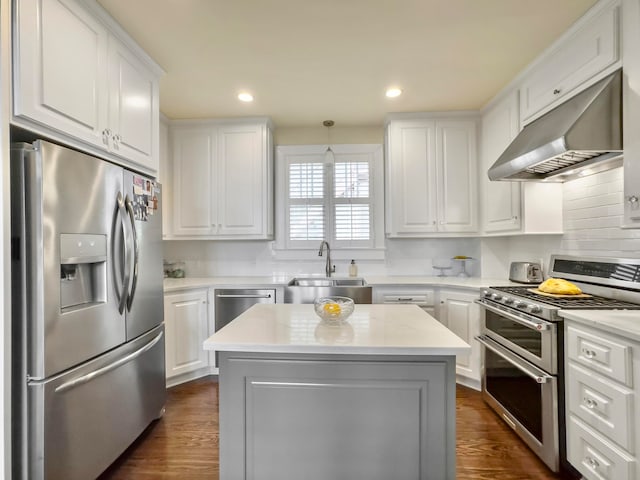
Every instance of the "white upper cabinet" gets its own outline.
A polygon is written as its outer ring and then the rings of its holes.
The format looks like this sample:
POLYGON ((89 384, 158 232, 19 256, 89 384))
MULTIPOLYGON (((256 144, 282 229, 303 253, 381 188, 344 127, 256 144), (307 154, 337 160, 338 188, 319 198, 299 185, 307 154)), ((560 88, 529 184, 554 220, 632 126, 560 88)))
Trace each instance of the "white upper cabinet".
POLYGON ((110 37, 109 46, 109 127, 111 135, 110 147, 113 152, 136 163, 149 166, 157 171, 159 164, 159 94, 158 80, 140 62, 130 49, 113 37, 110 37))
POLYGON ((454 232, 477 232, 477 209, 476 118, 426 118, 389 119, 386 134, 386 234, 391 237, 419 237, 454 232))
POLYGON ((622 0, 623 62, 624 66, 623 85, 623 117, 624 167, 624 206, 623 227, 640 228, 640 135, 638 135, 638 125, 640 125, 640 6, 640 0, 622 0))
POLYGON ((213 172, 215 165, 216 133, 214 128, 204 127, 170 128, 173 150, 173 214, 173 235, 204 236, 214 235, 217 223, 214 208, 214 203, 216 196, 216 185, 213 172))
POLYGON ((228 123, 218 122, 173 122, 170 128, 173 147, 173 231, 167 236, 221 239, 273 239, 273 160, 271 130, 266 120, 228 123))
POLYGON ((583 17, 577 27, 568 31, 565 37, 558 41, 527 74, 521 86, 521 107, 520 112, 522 124, 528 123, 556 106, 619 66, 620 55, 619 40, 619 0, 603 3, 583 17))
POLYGON ((534 234, 557 234, 563 231, 563 193, 562 185, 557 183, 549 183, 494 181, 488 180, 487 171, 499 157, 518 133, 518 91, 512 91, 484 111, 481 121, 481 178, 483 213, 482 218, 483 232, 490 235, 534 234))
POLYGON ((130 40, 118 25, 92 0, 19 0, 15 2, 16 24, 13 47, 14 61, 13 123, 37 133, 52 137, 79 149, 105 157, 154 175, 158 168, 159 96, 158 79, 161 74, 160 68, 130 40))
POLYGON ((483 231, 490 233, 495 232, 518 231, 521 227, 521 217, 520 213, 521 199, 521 187, 519 182, 509 182, 503 181, 491 182, 487 176, 487 172, 519 132, 519 122, 518 93, 516 90, 484 112, 481 121, 481 162, 482 168, 480 174, 483 193, 483 231))
POLYGON ((477 120, 459 120, 437 120, 436 125, 436 188, 438 195, 438 232, 474 232, 478 230, 477 211, 478 196, 477 191, 477 140, 476 136, 477 120))

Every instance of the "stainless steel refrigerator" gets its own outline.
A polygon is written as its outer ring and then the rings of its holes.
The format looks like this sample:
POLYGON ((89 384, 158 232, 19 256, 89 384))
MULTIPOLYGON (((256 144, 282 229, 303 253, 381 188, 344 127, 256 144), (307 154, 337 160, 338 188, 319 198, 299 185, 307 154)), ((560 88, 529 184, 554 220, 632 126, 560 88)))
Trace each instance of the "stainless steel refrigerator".
POLYGON ((12 402, 14 478, 82 480, 96 477, 114 461, 152 421, 162 415, 166 398, 162 286, 161 201, 160 186, 153 180, 105 161, 40 140, 30 144, 15 144, 11 153, 12 235, 12 402))

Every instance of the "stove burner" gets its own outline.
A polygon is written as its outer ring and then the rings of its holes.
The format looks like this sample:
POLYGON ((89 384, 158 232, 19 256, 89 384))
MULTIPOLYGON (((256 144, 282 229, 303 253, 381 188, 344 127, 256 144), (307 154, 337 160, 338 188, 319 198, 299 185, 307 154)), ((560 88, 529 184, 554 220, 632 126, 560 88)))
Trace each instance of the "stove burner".
POLYGON ((639 304, 593 295, 588 298, 553 298, 535 293, 529 290, 531 287, 490 287, 494 290, 501 291, 512 295, 534 300, 539 303, 543 303, 565 309, 628 309, 633 310, 640 309, 640 304, 639 304))

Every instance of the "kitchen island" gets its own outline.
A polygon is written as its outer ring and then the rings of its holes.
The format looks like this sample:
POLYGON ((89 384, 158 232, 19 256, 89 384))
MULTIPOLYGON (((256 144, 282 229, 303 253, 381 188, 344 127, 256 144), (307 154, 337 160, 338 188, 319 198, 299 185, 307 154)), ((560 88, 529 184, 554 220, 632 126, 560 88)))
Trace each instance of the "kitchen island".
POLYGON ((358 305, 347 321, 338 324, 321 321, 314 312, 313 305, 261 304, 254 306, 205 341, 205 349, 219 352, 220 480, 301 478, 310 479, 455 479, 455 354, 468 354, 470 346, 415 305, 358 305))

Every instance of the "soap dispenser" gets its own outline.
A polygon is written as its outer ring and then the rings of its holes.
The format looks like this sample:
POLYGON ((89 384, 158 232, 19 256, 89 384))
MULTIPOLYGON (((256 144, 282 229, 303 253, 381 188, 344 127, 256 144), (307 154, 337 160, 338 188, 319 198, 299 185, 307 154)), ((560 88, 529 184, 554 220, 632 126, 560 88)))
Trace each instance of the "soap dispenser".
POLYGON ((358 268, 355 262, 356 261, 352 259, 349 266, 349 276, 351 277, 355 277, 357 276, 358 268))

